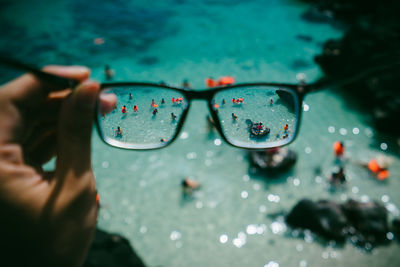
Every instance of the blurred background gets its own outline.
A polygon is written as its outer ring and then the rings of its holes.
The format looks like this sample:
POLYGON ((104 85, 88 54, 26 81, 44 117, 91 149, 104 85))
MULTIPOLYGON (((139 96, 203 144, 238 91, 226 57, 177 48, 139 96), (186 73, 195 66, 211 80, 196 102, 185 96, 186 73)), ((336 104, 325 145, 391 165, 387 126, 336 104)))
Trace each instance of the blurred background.
MULTIPOLYGON (((353 83, 343 88, 332 87, 310 94, 305 98, 300 132, 295 142, 281 151, 253 153, 226 145, 206 119, 208 112, 205 101, 194 102, 180 136, 173 144, 165 149, 143 152, 121 150, 106 146, 93 130, 93 164, 101 200, 98 228, 116 235, 107 236, 103 231, 90 253, 86 266, 227 266, 400 266, 400 251, 393 222, 399 217, 400 189, 399 127, 398 122, 400 99, 396 79, 399 73, 398 67, 353 83), (323 236, 317 231, 302 230, 287 222, 287 215, 303 197, 316 201, 325 199, 341 205, 351 198, 365 204, 374 201, 386 210, 383 221, 384 240, 368 239, 358 243, 360 236, 348 234, 345 241, 323 236), (371 159, 382 159, 386 162, 381 167, 391 174, 385 179, 377 179, 377 174, 365 167, 371 159), (181 188, 182 180, 189 177, 202 186, 190 193, 181 188), (112 248, 123 243, 120 235, 127 239, 133 250, 112 248), (344 170, 345 182, 337 183, 333 175, 338 173, 341 166, 344 170), (343 142, 344 156, 333 148, 335 141, 343 142), (289 154, 291 160, 279 166, 289 154), (264 164, 269 159, 278 164, 264 164)), ((395 13, 399 5, 393 1, 370 3, 339 1, 252 0, 165 0, 161 1, 127 0, 59 0, 55 1, 25 0, 10 1, 0 0, 0 53, 37 66, 49 64, 78 64, 90 67, 95 80, 162 82, 180 87, 186 79, 194 89, 206 89, 204 81, 207 77, 233 76, 237 82, 312 82, 325 75, 331 77, 345 73, 357 72, 372 66, 399 61, 398 47, 400 40, 399 23, 395 13), (106 77, 105 65, 112 69, 113 75, 106 77)), ((1 67, 0 81, 5 82, 17 74, 1 67)))

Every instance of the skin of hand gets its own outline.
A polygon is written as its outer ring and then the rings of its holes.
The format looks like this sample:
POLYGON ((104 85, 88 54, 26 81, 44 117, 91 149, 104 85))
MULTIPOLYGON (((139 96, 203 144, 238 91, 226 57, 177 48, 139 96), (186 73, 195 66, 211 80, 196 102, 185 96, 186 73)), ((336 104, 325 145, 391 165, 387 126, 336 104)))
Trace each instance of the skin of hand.
POLYGON ((43 83, 31 74, 26 74, 0 87, 0 256, 1 265, 6 262, 6 266, 80 266, 83 262, 93 237, 96 224, 98 208, 96 201, 96 187, 91 165, 91 137, 95 103, 100 87, 98 83, 88 80, 90 73, 88 68, 75 66, 66 67, 60 66, 47 66, 42 70, 56 75, 81 80, 80 85, 73 90, 64 90, 49 92, 49 88, 56 89, 49 84, 43 83), (55 170, 51 172, 44 172, 41 166, 55 156, 56 160, 55 170))

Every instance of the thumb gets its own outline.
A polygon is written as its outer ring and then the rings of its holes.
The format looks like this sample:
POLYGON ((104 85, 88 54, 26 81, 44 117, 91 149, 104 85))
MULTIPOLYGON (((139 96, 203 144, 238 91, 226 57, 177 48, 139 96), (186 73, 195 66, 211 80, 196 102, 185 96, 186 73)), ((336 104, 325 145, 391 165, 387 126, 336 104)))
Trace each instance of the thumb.
POLYGON ((91 170, 91 141, 92 127, 95 109, 96 100, 100 87, 99 83, 92 81, 85 81, 76 88, 76 89, 64 103, 61 109, 59 124, 57 155, 56 171, 63 176, 71 171, 78 177, 86 171, 91 170))

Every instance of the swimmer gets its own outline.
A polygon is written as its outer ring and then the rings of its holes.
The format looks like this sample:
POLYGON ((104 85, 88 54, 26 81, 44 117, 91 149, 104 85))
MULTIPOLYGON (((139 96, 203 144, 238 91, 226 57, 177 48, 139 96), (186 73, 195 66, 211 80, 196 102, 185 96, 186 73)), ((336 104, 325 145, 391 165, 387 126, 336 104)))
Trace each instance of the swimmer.
POLYGON ((121 110, 121 112, 125 114, 126 112, 127 114, 127 109, 125 105, 124 105, 121 110))
POLYGON ((177 116, 173 113, 171 113, 171 118, 172 120, 176 120, 177 116))
POLYGON ((192 192, 200 188, 200 184, 195 180, 193 178, 187 177, 182 180, 181 184, 183 191, 186 195, 190 195, 192 192))
POLYGON ((123 135, 123 133, 120 127, 121 126, 118 126, 116 132, 116 137, 122 137, 123 135))
POLYGON ((234 113, 232 113, 232 118, 235 120, 239 119, 238 118, 238 116, 234 113))
POLYGON ((129 93, 129 100, 132 100, 133 98, 133 97, 132 93, 129 93))
POLYGON ((333 147, 334 153, 336 157, 340 157, 344 155, 344 146, 343 142, 339 141, 335 141, 337 142, 334 142, 333 147))
POLYGON ((188 80, 189 79, 184 79, 182 85, 183 89, 187 90, 191 90, 192 89, 191 85, 188 80))
POLYGON ((214 99, 213 103, 213 107, 216 109, 218 109, 220 107, 219 104, 218 105, 214 99))
POLYGON ((329 179, 329 182, 337 184, 342 184, 346 182, 345 174, 344 173, 344 169, 342 165, 339 170, 336 172, 332 172, 332 173, 329 179))
POLYGON ((272 104, 274 103, 272 97, 270 100, 270 105, 274 105, 272 104))
POLYGON ((163 98, 162 97, 161 104, 165 104, 165 99, 163 98))
POLYGON ((288 131, 288 127, 289 129, 288 124, 285 124, 284 126, 284 130, 285 132, 288 131))
POLYGON ((222 100, 222 105, 225 105, 226 103, 225 99, 222 100))
POLYGON ((387 157, 380 155, 375 159, 371 159, 368 163, 361 163, 359 164, 367 168, 378 180, 382 181, 388 178, 390 174, 388 169, 390 164, 391 164, 391 160, 387 157))
POLYGON ((286 139, 288 136, 288 134, 286 133, 281 137, 284 139, 286 139))
POLYGON ((171 100, 172 103, 176 103, 174 102, 176 101, 174 97, 172 97, 171 100))
POLYGON ((158 107, 158 104, 156 104, 153 98, 151 102, 151 107, 156 108, 158 107))
POLYGON ((162 143, 164 143, 168 141, 164 138, 161 138, 160 141, 162 143))
POLYGON ((136 113, 138 110, 138 109, 137 105, 135 105, 134 104, 133 109, 136 113))
POLYGON ((115 73, 114 74, 114 70, 111 69, 109 65, 106 65, 105 68, 105 75, 107 80, 111 80, 113 77, 115 73))
POLYGON ((156 108, 154 109, 153 109, 152 113, 154 117, 158 112, 157 108, 156 108))

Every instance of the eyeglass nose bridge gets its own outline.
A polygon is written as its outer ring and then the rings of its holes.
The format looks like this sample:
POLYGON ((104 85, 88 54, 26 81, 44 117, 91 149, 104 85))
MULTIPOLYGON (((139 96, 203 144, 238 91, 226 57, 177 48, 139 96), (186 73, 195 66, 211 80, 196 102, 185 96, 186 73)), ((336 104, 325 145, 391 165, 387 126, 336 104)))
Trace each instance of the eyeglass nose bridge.
POLYGON ((189 101, 192 100, 205 100, 209 101, 213 96, 215 94, 215 90, 200 90, 196 91, 185 91, 185 96, 189 101))

